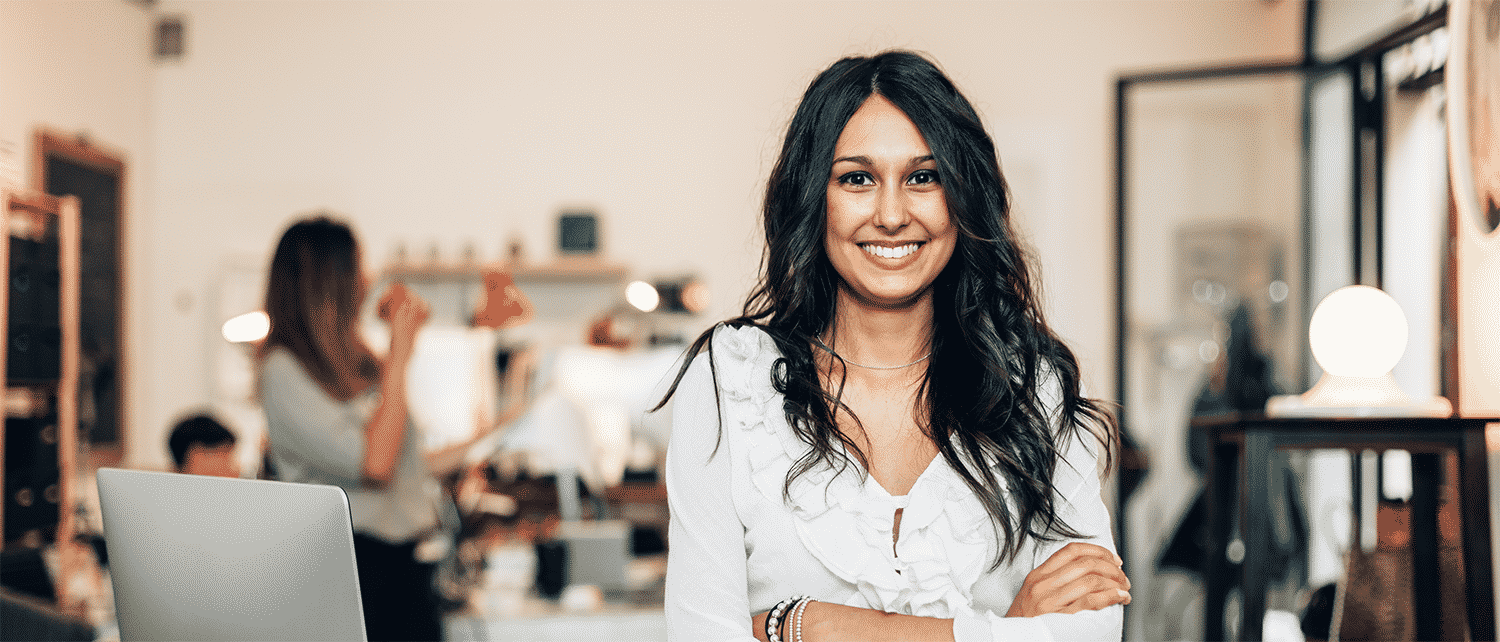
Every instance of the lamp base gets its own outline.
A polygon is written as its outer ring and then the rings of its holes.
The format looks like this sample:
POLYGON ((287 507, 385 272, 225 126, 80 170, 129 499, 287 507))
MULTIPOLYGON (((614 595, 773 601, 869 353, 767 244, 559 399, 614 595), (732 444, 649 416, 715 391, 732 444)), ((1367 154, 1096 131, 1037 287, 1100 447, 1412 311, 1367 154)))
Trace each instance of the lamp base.
POLYGON ((1378 377, 1346 377, 1325 373, 1315 385, 1302 395, 1286 395, 1274 397, 1267 402, 1266 415, 1276 417, 1447 417, 1453 414, 1452 404, 1444 397, 1435 397, 1425 400, 1414 400, 1401 389, 1391 374, 1378 377))

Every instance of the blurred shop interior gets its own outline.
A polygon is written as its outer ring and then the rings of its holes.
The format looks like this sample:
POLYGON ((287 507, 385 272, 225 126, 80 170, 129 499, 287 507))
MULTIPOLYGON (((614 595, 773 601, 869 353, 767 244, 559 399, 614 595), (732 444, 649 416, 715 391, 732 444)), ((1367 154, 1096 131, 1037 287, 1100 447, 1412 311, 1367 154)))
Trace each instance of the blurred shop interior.
MULTIPOLYGON (((1211 500, 1211 476, 1245 473, 1219 461, 1218 431, 1309 389, 1326 374, 1309 345, 1309 322, 1323 298, 1351 284, 1383 289, 1404 311, 1405 349, 1390 376, 1412 399, 1444 398, 1450 419, 1500 417, 1500 337, 1482 324, 1500 311, 1500 247, 1494 202, 1474 214, 1454 192, 1500 166, 1500 153, 1473 149, 1475 179, 1450 176, 1450 102, 1499 122, 1493 57, 1454 89, 1448 56, 1456 25, 1448 0, 1014 0, 999 2, 633 2, 18 0, 0 3, 0 181, 10 233, 0 592, 0 639, 119 639, 94 471, 102 467, 174 471, 168 435, 187 416, 210 415, 233 433, 233 467, 243 478, 274 478, 257 390, 255 347, 266 336, 266 271, 279 234, 297 218, 330 211, 355 229, 372 294, 402 282, 432 306, 408 371, 410 412, 429 454, 455 450, 439 481, 462 523, 429 549, 447 640, 662 640, 668 511, 661 465, 671 427, 671 406, 654 413, 689 341, 739 309, 758 275, 760 195, 791 112, 810 78, 836 58, 901 46, 931 54, 975 102, 994 137, 1014 199, 1016 225, 1036 254, 1049 320, 1078 355, 1089 394, 1119 403, 1123 454, 1105 489, 1135 600, 1126 610, 1126 640, 1475 639, 1494 632, 1494 604, 1476 603, 1471 582, 1496 576, 1466 546, 1492 531, 1488 513, 1458 517, 1476 460, 1412 446, 1281 448, 1247 464, 1270 470, 1262 516, 1211 500), (1430 542, 1414 508, 1430 490, 1437 522, 1430 542), (1440 567, 1431 586, 1412 584, 1424 564, 1440 567)), ((370 346, 390 344, 372 295, 360 316, 370 346)), ((1465 0, 1497 26, 1500 2, 1465 0)))

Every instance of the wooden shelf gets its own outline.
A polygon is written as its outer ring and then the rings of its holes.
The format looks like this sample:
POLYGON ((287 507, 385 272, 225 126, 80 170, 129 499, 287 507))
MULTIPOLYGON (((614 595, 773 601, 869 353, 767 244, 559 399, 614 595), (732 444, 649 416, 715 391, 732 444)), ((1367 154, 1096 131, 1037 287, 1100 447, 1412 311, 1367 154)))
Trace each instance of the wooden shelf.
POLYGON ((550 262, 537 264, 501 262, 462 264, 442 264, 402 263, 388 267, 385 273, 387 277, 404 279, 445 281, 454 280, 480 280, 485 271, 498 270, 508 272, 517 283, 530 281, 573 282, 612 282, 622 280, 628 272, 626 266, 591 257, 563 257, 550 262))
MULTIPOLYGON (((6 349, 0 352, 0 388, 6 392, 6 421, 0 423, 0 478, 0 548, 37 548, 55 542, 61 555, 53 583, 62 586, 80 569, 73 540, 78 442, 77 392, 80 362, 80 228, 78 199, 70 196, 60 198, 34 192, 4 190, 0 192, 0 229, 6 230, 5 242, 0 244, 0 336, 6 337, 6 349), (33 352, 22 368, 17 353, 23 351, 15 332, 28 332, 33 352), (55 294, 50 290, 53 251, 57 261, 55 294), (12 260, 21 261, 27 272, 11 274, 12 260), (21 248, 31 256, 11 257, 14 248, 21 248), (23 307, 28 299, 35 299, 40 308, 23 307), (55 295, 56 316, 46 309, 55 295), (20 320, 11 318, 13 312, 24 315, 20 320), (54 354, 59 363, 49 365, 54 354), (56 332, 56 343, 48 336, 56 332)), ((59 591, 59 607, 66 610, 72 607, 63 591, 59 591)))

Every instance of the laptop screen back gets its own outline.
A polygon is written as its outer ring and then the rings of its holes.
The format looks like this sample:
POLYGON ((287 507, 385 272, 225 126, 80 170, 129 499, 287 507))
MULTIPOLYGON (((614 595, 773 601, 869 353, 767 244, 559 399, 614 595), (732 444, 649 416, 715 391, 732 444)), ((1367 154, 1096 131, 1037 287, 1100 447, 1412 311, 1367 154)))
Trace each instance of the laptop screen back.
POLYGON ((97 481, 121 640, 200 640, 206 642, 236 640, 365 640, 348 498, 338 487, 104 468, 97 471, 97 481))

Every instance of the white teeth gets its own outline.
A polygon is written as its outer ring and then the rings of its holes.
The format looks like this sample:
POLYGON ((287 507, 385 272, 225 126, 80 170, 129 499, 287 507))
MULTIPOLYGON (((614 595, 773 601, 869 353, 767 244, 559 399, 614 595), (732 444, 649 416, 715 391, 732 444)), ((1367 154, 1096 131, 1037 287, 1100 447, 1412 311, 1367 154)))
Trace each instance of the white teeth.
POLYGON ((889 247, 874 245, 862 245, 863 249, 871 255, 891 259, 897 259, 906 257, 916 251, 919 246, 916 242, 896 247, 889 247))

